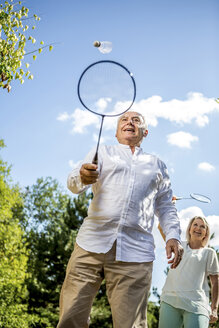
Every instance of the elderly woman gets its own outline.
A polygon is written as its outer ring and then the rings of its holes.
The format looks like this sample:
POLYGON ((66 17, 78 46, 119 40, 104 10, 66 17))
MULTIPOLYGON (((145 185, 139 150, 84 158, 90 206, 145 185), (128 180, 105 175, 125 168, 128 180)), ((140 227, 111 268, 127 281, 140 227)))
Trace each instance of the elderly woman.
POLYGON ((177 268, 169 270, 166 281, 161 294, 161 302, 159 328, 171 328, 169 327, 179 328, 184 325, 184 328, 207 328, 209 324, 218 321, 217 313, 219 298, 218 282, 219 274, 219 269, 216 251, 211 248, 207 247, 210 235, 209 226, 205 218, 197 216, 190 220, 187 230, 186 235, 187 242, 182 242, 184 253, 182 260, 177 268), (209 304, 209 290, 208 277, 209 275, 211 287, 211 307, 209 304))

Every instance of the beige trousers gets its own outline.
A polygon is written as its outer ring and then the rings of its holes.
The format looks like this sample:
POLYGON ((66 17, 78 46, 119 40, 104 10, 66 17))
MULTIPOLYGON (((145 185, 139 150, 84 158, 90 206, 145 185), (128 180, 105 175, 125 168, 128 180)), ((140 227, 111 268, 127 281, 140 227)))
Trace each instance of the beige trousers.
POLYGON ((147 328, 146 315, 147 301, 151 283, 152 270, 153 262, 146 263, 126 262, 115 261, 116 242, 113 246, 106 254, 98 254, 86 251, 76 244, 68 264, 65 279, 62 288, 60 298, 60 319, 57 328, 87 328, 89 325, 89 317, 93 300, 99 289, 102 281, 105 278, 108 299, 111 307, 114 328, 147 328))

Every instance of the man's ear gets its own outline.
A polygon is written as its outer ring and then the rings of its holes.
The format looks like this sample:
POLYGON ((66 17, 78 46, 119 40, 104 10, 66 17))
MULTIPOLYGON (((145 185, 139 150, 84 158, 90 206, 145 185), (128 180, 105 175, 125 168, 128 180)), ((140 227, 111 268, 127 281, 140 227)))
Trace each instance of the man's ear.
POLYGON ((146 137, 148 134, 148 130, 145 130, 143 134, 143 137, 146 137))

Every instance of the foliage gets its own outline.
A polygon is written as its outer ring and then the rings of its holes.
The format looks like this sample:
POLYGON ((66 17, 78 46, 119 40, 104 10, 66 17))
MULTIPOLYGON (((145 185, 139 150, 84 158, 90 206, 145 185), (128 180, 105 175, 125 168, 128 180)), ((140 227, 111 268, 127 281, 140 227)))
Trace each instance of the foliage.
MULTIPOLYGON (((49 177, 45 179, 38 179, 36 183, 31 187, 27 187, 23 195, 24 199, 24 207, 23 211, 16 207, 16 215, 20 217, 20 221, 26 232, 26 236, 30 255, 28 262, 28 270, 29 276, 26 282, 29 295, 29 313, 35 316, 35 319, 30 327, 44 328, 51 328, 56 326, 58 319, 58 313, 59 297, 61 288, 64 278, 66 266, 71 254, 76 235, 84 217, 87 215, 87 208, 92 195, 83 193, 76 198, 71 198, 63 192, 57 181, 49 177)), ((106 286, 104 280, 94 302, 91 312, 90 327, 95 328, 103 327, 112 328, 112 317, 109 303, 106 294, 106 286)), ((149 328, 153 328, 158 320, 156 316, 156 306, 149 304, 148 319, 150 324, 149 328)))
MULTIPOLYGON (((13 79, 18 79, 23 85, 25 77, 31 80, 33 79, 33 75, 29 72, 29 63, 25 63, 22 69, 22 63, 24 56, 30 54, 37 52, 41 53, 44 47, 49 47, 49 50, 52 50, 52 44, 43 46, 44 42, 42 41, 40 42, 40 46, 36 49, 27 53, 25 49, 26 43, 36 44, 36 39, 30 34, 26 36, 26 31, 28 31, 29 27, 26 23, 27 20, 33 20, 38 21, 41 19, 35 14, 28 18, 29 9, 23 6, 21 1, 15 3, 11 0, 9 1, 4 1, 4 4, 1 4, 0 9, 0 87, 4 88, 8 90, 8 93, 12 89, 10 84, 13 79)), ((32 31, 37 27, 32 24, 32 31)), ((34 53, 33 58, 35 61, 36 56, 34 53)))
POLYGON ((91 319, 90 328, 100 328, 98 327, 105 328, 111 328, 113 327, 112 322, 112 316, 110 307, 106 294, 106 288, 105 279, 102 283, 97 295, 94 301, 91 311, 91 319))
POLYGON ((159 317, 159 306, 157 305, 153 302, 148 302, 147 317, 148 328, 156 328, 158 327, 159 317))
MULTIPOLYGON (((209 292, 209 298, 211 304, 212 295, 211 286, 211 285, 209 276, 208 276, 209 292)), ((213 324, 210 324, 210 327, 215 328, 219 328, 219 320, 217 320, 217 322, 213 324)), ((218 260, 219 262, 219 250, 214 248, 214 247, 209 245, 209 247, 210 247, 215 250, 217 255, 218 260)), ((212 233, 210 237, 210 241, 215 237, 215 233, 212 233)))
POLYGON ((159 295, 157 287, 152 287, 152 294, 157 298, 157 302, 159 305, 161 301, 160 298, 160 293, 159 295))
POLYGON ((28 248, 30 255, 28 262, 28 267, 29 277, 26 281, 29 294, 29 312, 35 315, 42 320, 37 323, 37 328, 44 327, 49 328, 55 327, 57 323, 59 310, 59 297, 62 284, 64 280, 66 266, 71 254, 78 229, 83 219, 87 214, 87 208, 90 196, 83 194, 77 198, 71 199, 68 195, 64 193, 57 181, 47 176, 46 180, 41 178, 31 187, 27 187, 24 194, 24 212, 20 211, 20 220, 26 232, 26 236, 28 243, 28 248))
MULTIPOLYGON (((25 246, 24 233, 17 218, 13 216, 13 208, 23 205, 19 190, 17 186, 10 186, 10 167, 0 157, 0 256, 1 260, 0 271, 0 327, 9 328, 24 328, 28 327, 28 321, 33 320, 27 313, 27 304, 26 299, 28 295, 27 290, 24 283, 27 276, 26 272, 28 255, 25 246)), ((5 147, 4 142, 0 139, 0 148, 5 147)))
MULTIPOLYGON (((99 291, 94 301, 91 312, 91 322, 89 327, 92 328, 97 328, 101 327, 106 328, 112 328, 113 326, 111 310, 108 301, 106 294, 106 287, 105 282, 104 280, 99 291)), ((158 327, 159 315, 159 306, 157 305, 153 302, 149 301, 148 303, 147 312, 147 316, 148 328, 156 328, 158 327)))
MULTIPOLYGON (((26 187, 22 194, 17 186, 10 186, 8 181, 10 177, 10 167, 4 162, 0 160, 0 255, 2 259, 0 269, 0 291, 1 295, 0 306, 0 328, 54 328, 58 320, 60 291, 64 279, 66 266, 71 254, 76 235, 83 219, 87 214, 87 209, 92 195, 84 193, 75 198, 70 197, 62 190, 57 181, 49 177, 38 179, 32 187, 26 187)), ((110 308, 107 298, 104 280, 94 302, 91 313, 91 328, 112 327, 112 317, 110 308)), ((156 306, 149 301, 148 316, 149 328, 154 328, 157 321, 156 306)), ((4 146, 4 142, 0 140, 0 147, 4 146)))

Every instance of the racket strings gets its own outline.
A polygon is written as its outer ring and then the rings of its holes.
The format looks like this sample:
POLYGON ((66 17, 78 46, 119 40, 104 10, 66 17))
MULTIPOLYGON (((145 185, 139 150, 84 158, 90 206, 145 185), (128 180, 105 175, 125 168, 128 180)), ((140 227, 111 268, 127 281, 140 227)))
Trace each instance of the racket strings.
POLYGON ((79 99, 82 104, 85 108, 93 113, 101 116, 102 118, 98 139, 96 151, 93 160, 94 165, 98 163, 98 151, 102 129, 104 118, 107 116, 111 117, 121 115, 130 109, 134 102, 136 94, 136 87, 134 79, 132 75, 125 66, 113 61, 105 60, 107 61, 100 61, 92 64, 86 68, 80 77, 77 90, 79 99))
POLYGON ((97 114, 107 116, 117 116, 130 108, 134 101, 135 95, 135 84, 130 72, 118 63, 105 61, 96 63, 88 68, 81 77, 78 88, 79 97, 83 105, 89 110, 97 114))

